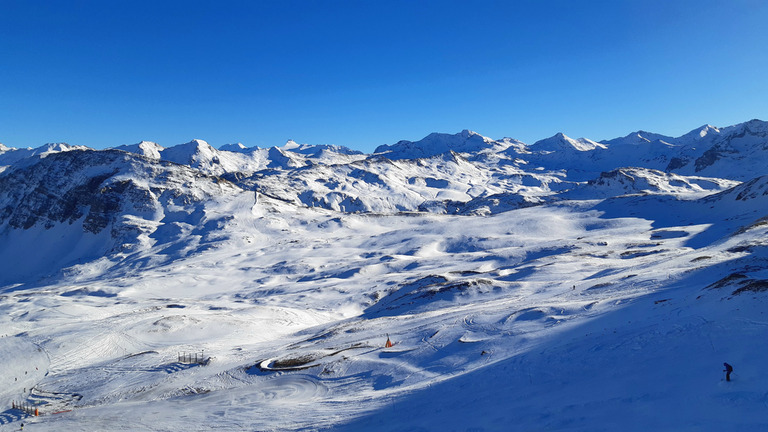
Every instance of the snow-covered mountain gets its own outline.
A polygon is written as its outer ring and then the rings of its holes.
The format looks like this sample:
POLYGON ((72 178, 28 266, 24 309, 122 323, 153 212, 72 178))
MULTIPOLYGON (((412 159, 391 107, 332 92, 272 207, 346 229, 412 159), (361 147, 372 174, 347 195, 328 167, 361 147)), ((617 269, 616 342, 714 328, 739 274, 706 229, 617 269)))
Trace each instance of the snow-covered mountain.
POLYGON ((381 146, 371 155, 338 146, 293 143, 262 149, 232 143, 216 148, 201 140, 167 147, 147 141, 103 151, 60 144, 22 150, 0 145, 0 311, 0 429, 16 430, 22 422, 31 430, 380 430, 764 430, 767 379, 762 372, 768 353, 758 342, 765 334, 768 275, 768 123, 756 120, 729 127, 704 126, 677 138, 641 131, 601 142, 559 134, 529 145, 511 138, 495 140, 467 130, 381 146), (722 362, 734 365, 732 381, 722 379, 722 362), (37 408, 42 416, 30 416, 18 406, 37 408))
POLYGON ((413 142, 404 140, 392 145, 383 145, 376 148, 374 154, 382 156, 392 160, 427 158, 451 152, 476 154, 491 151, 498 151, 507 147, 509 143, 496 141, 469 130, 465 130, 455 135, 440 133, 433 133, 419 141, 413 142))
POLYGON ((4 173, 0 185, 0 225, 4 239, 0 244, 0 261, 8 266, 0 276, 0 284, 38 279, 64 267, 105 256, 120 257, 150 246, 157 248, 163 243, 190 241, 198 225, 211 219, 205 212, 205 203, 226 196, 244 193, 239 187, 216 177, 210 177, 187 166, 172 164, 113 150, 78 150, 50 154, 35 163, 4 173))
POLYGON ((238 142, 239 143, 225 144, 219 147, 219 150, 233 152, 246 153, 254 150, 258 150, 258 148, 250 149, 243 144, 238 142))
POLYGON ((685 174, 699 173, 705 175, 727 172, 733 177, 743 181, 764 173, 765 163, 764 159, 768 146, 768 123, 757 120, 753 120, 742 124, 719 129, 708 125, 683 136, 677 141, 681 148, 676 157, 674 167, 669 169, 685 174))
POLYGON ((35 157, 44 157, 49 154, 61 152, 65 152, 75 150, 83 150, 88 148, 84 146, 72 146, 65 143, 49 143, 37 148, 16 149, 0 145, 0 172, 12 165, 21 163, 21 161, 35 157))
POLYGON ((639 130, 640 131, 633 132, 623 137, 603 141, 600 143, 609 146, 620 145, 644 145, 659 141, 666 143, 670 143, 674 141, 675 138, 650 132, 639 130))
MULTIPOLYGON (((162 213, 173 213, 174 202, 161 200, 161 196, 187 197, 185 203, 204 202, 219 194, 209 187, 176 187, 186 179, 189 186, 202 179, 211 184, 229 185, 227 190, 254 193, 302 207, 353 213, 392 215, 406 212, 471 215, 485 215, 565 200, 603 199, 627 195, 658 194, 692 200, 730 188, 742 181, 764 175, 768 152, 768 123, 756 120, 724 128, 705 125, 677 138, 641 131, 601 143, 584 138, 574 139, 560 133, 531 145, 509 138, 495 140, 467 130, 454 135, 434 133, 417 142, 405 141, 379 147, 372 156, 338 146, 300 144, 289 140, 284 146, 261 149, 235 144, 216 149, 201 139, 169 147, 146 141, 109 150, 97 151, 65 144, 50 144, 34 149, 0 148, 0 161, 5 164, 0 175, 3 235, 24 237, 32 227, 44 227, 39 237, 51 229, 78 223, 85 238, 110 226, 112 237, 88 248, 72 247, 76 256, 62 260, 41 259, 53 271, 76 261, 114 251, 115 245, 127 247, 138 242, 138 237, 124 238, 124 221, 144 218, 140 225, 164 224, 162 213), (153 217, 134 214, 137 208, 153 208, 153 217)), ((13 255, 14 243, 6 242, 8 256, 13 255)), ((35 261, 28 252, 17 259, 35 261)), ((14 272, 6 272, 7 282, 12 282, 14 272)), ((84 240, 68 236, 76 244, 84 240)))
POLYGON ((542 152, 548 154, 556 153, 559 157, 564 154, 571 155, 575 152, 582 152, 593 151, 599 149, 604 151, 607 147, 604 145, 585 138, 573 139, 561 133, 559 133, 554 136, 535 142, 531 148, 534 152, 542 152))
POLYGON ((122 150, 128 152, 137 154, 153 159, 161 159, 161 152, 166 149, 156 143, 148 141, 142 141, 138 143, 131 145, 126 145, 115 147, 116 150, 122 150))
POLYGON ((611 197, 634 194, 660 194, 687 197, 693 197, 710 194, 739 184, 737 181, 725 179, 700 177, 696 176, 683 176, 666 172, 644 168, 619 168, 608 172, 601 173, 599 177, 564 193, 561 197, 588 199, 592 198, 611 197))

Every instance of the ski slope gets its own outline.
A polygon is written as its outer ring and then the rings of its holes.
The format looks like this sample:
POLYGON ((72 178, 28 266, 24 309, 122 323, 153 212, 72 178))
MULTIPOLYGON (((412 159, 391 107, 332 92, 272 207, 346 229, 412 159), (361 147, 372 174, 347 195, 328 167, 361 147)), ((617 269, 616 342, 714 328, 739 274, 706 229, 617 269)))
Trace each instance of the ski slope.
MULTIPOLYGON (((235 216, 212 248, 141 272, 112 277, 94 262, 59 283, 5 292, 2 299, 3 405, 22 399, 39 402, 44 416, 14 420, 8 409, 2 414, 3 428, 16 428, 21 420, 32 430, 175 430, 187 428, 241 430, 665 430, 758 430, 766 425, 768 379, 760 371, 768 352, 755 343, 766 332, 765 295, 751 290, 734 296, 740 278, 729 283, 728 275, 741 274, 756 280, 764 276, 766 224, 739 231, 747 223, 731 218, 731 233, 696 248, 687 245, 712 227, 680 220, 657 227, 659 221, 619 214, 633 211, 631 203, 575 201, 510 211, 487 217, 436 215, 371 216, 293 207, 283 202, 237 197, 218 205, 235 216), (178 352, 200 352, 211 359, 207 366, 178 363, 178 352), (734 381, 726 383, 720 371, 723 360, 735 365, 734 381), (383 349, 388 334, 396 345, 383 349)), ((699 202, 682 202, 694 211, 699 202)))
POLYGON ((768 178, 764 172, 765 123, 756 120, 726 128, 702 127, 676 139, 642 131, 602 143, 559 135, 529 146, 512 139, 494 140, 469 131, 380 147, 373 156, 340 147, 288 144, 263 150, 234 145, 218 150, 200 140, 167 149, 149 141, 115 150, 96 151, 61 144, 23 150, 0 147, 0 430, 33 430, 464 431, 682 431, 768 431, 768 349, 761 343, 768 330, 768 178), (35 418, 11 406, 19 402, 39 408, 35 418), (723 361, 735 366, 731 382, 724 381, 723 361))

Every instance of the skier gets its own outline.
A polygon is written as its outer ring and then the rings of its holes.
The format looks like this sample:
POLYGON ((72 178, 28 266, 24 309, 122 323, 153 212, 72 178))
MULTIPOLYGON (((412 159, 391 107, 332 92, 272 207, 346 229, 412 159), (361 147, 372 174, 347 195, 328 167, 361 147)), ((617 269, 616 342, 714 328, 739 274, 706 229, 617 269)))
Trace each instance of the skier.
POLYGON ((730 376, 733 370, 733 368, 730 364, 726 363, 724 363, 724 368, 725 366, 724 372, 726 372, 726 381, 730 381, 730 376))

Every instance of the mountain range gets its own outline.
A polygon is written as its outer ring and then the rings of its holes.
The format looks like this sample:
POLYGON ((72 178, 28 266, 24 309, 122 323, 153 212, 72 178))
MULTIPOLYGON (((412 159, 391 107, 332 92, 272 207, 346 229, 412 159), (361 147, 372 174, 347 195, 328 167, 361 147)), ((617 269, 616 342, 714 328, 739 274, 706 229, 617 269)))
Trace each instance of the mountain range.
MULTIPOLYGON (((565 199, 656 193, 712 193, 765 174, 764 168, 768 163, 768 123, 756 120, 724 128, 705 125, 677 138, 641 131, 600 143, 585 138, 573 139, 561 133, 528 145, 510 138, 495 140, 465 129, 457 135, 434 133, 417 142, 405 141, 378 147, 373 154, 365 154, 341 146, 288 144, 266 149, 248 148, 239 143, 216 149, 201 139, 167 148, 148 141, 100 151, 61 143, 30 149, 17 149, 0 146, 0 228, 6 237, 21 229, 41 228, 41 241, 53 226, 73 226, 71 231, 82 233, 76 244, 93 243, 86 255, 99 256, 142 244, 142 239, 151 238, 157 228, 176 222, 179 205, 186 214, 195 215, 194 204, 221 194, 254 193, 296 205, 352 213, 390 214, 421 212, 444 214, 487 215, 522 207, 565 199), (94 239, 107 230, 110 238, 94 239)), ((73 257, 52 267, 62 267, 81 258, 73 257)), ((7 252, 26 262, 32 258, 7 252)))
POLYGON ((217 149, 200 139, 167 148, 150 141, 101 150, 59 143, 26 150, 0 146, 0 359, 6 367, 0 392, 0 425, 34 422, 35 430, 102 429, 358 430, 508 430, 511 423, 523 430, 762 430, 768 380, 761 372, 768 350, 753 342, 764 336, 768 280, 768 122, 753 120, 724 128, 705 125, 677 138, 640 130, 612 140, 573 139, 561 133, 530 144, 511 138, 493 139, 468 130, 379 146, 371 155, 341 146, 288 143, 264 149, 229 143, 217 149), (40 408, 46 415, 33 419, 14 407, 17 400, 40 408), (734 363, 734 383, 717 378, 723 360, 734 363), (205 361, 185 361, 190 351, 205 361))

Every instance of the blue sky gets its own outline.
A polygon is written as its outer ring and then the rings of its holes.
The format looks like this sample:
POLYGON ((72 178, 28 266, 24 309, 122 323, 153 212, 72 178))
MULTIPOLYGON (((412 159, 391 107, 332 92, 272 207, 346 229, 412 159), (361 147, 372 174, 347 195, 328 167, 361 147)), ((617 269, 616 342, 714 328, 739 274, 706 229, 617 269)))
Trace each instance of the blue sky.
POLYGON ((102 148, 151 140, 167 147, 200 137, 215 146, 234 142, 263 147, 281 145, 288 139, 311 144, 338 144, 369 152, 378 145, 418 139, 433 131, 454 133, 466 128, 494 138, 509 136, 529 143, 559 133, 598 140, 613 138, 640 129, 677 136, 703 124, 726 126, 756 118, 768 120, 768 2, 760 0, 464 1, 108 1, 0 1, 0 142, 13 147, 36 147, 52 141, 102 148))

